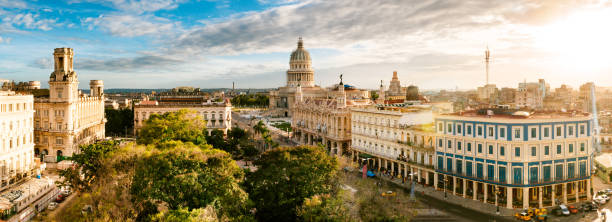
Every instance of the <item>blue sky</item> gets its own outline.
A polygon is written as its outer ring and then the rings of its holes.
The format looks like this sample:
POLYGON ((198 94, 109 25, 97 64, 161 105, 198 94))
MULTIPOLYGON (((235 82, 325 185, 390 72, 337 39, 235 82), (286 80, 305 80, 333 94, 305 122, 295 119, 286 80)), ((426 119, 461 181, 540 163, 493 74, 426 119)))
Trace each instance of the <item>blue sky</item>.
POLYGON ((606 30, 612 22, 611 4, 607 1, 589 0, 580 1, 568 0, 546 1, 525 0, 461 1, 435 0, 413 1, 327 0, 43 0, 0 0, 0 78, 19 81, 38 80, 45 85, 51 72, 52 50, 58 47, 70 47, 75 49, 76 69, 83 89, 91 79, 104 79, 106 88, 169 88, 177 86, 214 87, 230 87, 233 81, 241 88, 258 88, 277 87, 284 84, 289 56, 299 36, 303 37, 313 59, 316 83, 325 86, 335 83, 340 72, 348 83, 364 88, 375 88, 381 79, 387 83, 396 69, 403 85, 414 84, 426 89, 468 89, 484 84, 483 50, 488 45, 492 52, 491 81, 499 86, 516 86, 518 82, 545 78, 554 88, 563 83, 576 87, 585 82, 594 81, 599 85, 612 85, 610 73, 612 66, 606 58, 611 47, 612 32, 606 30))

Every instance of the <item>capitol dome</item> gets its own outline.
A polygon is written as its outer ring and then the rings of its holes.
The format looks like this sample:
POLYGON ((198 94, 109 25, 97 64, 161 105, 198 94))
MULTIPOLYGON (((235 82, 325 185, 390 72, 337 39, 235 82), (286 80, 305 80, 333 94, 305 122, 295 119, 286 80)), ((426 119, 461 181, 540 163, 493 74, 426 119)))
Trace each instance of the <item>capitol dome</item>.
POLYGON ((310 87, 314 86, 314 71, 312 68, 312 64, 310 55, 308 51, 304 48, 301 36, 298 40, 297 47, 290 55, 289 68, 287 72, 287 86, 290 87, 302 86, 305 87, 310 87))
POLYGON ((298 43, 298 48, 291 53, 290 59, 290 63, 293 62, 310 62, 311 60, 309 52, 303 47, 303 42, 301 38, 299 38, 298 43))

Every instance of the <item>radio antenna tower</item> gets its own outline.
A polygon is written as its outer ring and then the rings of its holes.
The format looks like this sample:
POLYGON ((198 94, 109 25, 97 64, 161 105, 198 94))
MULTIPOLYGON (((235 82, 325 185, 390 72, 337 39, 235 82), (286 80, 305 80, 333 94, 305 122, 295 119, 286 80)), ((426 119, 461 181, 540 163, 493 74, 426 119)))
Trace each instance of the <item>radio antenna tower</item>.
POLYGON ((490 56, 490 52, 488 46, 487 47, 485 53, 486 72, 486 85, 490 84, 489 83, 489 70, 490 56))

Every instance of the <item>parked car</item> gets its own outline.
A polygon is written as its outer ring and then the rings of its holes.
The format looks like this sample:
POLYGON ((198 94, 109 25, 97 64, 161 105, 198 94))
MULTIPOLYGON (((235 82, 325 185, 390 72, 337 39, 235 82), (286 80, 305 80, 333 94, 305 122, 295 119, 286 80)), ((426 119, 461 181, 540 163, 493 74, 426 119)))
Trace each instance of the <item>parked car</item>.
POLYGON ((611 195, 612 195, 612 188, 608 188, 604 190, 606 193, 606 194, 611 195))
POLYGON ((64 201, 65 199, 65 197, 61 194, 60 194, 56 197, 55 202, 60 203, 64 201))
POLYGON ((531 217, 526 210, 523 211, 519 213, 516 213, 515 216, 516 219, 522 221, 531 221, 532 218, 531 217))
POLYGON ((585 212, 593 211, 597 210, 597 205, 591 202, 586 203, 582 204, 581 209, 585 212))
POLYGON ((92 206, 90 205, 86 205, 82 208, 81 213, 81 215, 85 216, 86 215, 92 212, 92 206))
POLYGON ((593 201, 597 203, 598 204, 605 204, 606 202, 606 201, 602 196, 602 195, 598 196, 597 196, 593 198, 593 201))
POLYGON ((65 197, 67 197, 71 195, 71 191, 69 190, 62 190, 60 193, 65 197))
POLYGON ((388 191, 386 192, 385 192, 381 194, 383 197, 388 196, 396 196, 397 194, 397 193, 392 191, 388 191))
POLYGON ((537 219, 537 221, 546 221, 548 216, 547 211, 547 209, 546 208, 542 208, 540 209, 536 209, 535 211, 535 215, 536 213, 535 219, 537 219))
POLYGON ((577 208, 575 206, 571 205, 567 206, 567 207, 571 214, 577 214, 579 212, 577 208))
POLYGON ((602 199, 606 202, 607 202, 611 199, 610 198, 608 195, 604 194, 602 195, 596 196, 602 199))
POLYGON ((559 209, 560 209, 562 215, 567 216, 571 214, 567 206, 565 205, 559 205, 559 209))
POLYGON ((57 202, 52 202, 48 204, 47 209, 52 210, 56 209, 58 204, 57 202))

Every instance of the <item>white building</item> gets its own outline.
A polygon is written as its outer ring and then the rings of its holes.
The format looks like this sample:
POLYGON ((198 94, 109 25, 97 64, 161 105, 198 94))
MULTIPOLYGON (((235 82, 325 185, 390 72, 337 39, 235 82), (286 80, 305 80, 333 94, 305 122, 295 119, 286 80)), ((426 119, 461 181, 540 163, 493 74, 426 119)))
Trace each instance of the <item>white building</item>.
POLYGON ((27 95, 17 94, 11 91, 0 91, 0 180, 1 178, 0 190, 6 189, 10 185, 14 184, 23 178, 27 177, 33 173, 34 163, 34 142, 33 140, 34 130, 32 126, 34 112, 33 95, 27 95))
POLYGON ((76 73, 73 69, 73 61, 74 53, 72 48, 56 48, 53 53, 55 62, 54 71, 50 74, 49 85, 49 95, 35 98, 34 105, 36 112, 34 118, 34 140, 36 144, 34 151, 36 155, 41 155, 45 162, 54 162, 62 160, 64 156, 71 156, 79 151, 79 145, 92 143, 105 137, 105 127, 103 81, 99 80, 90 80, 90 95, 81 94, 78 89, 79 82, 76 73))

